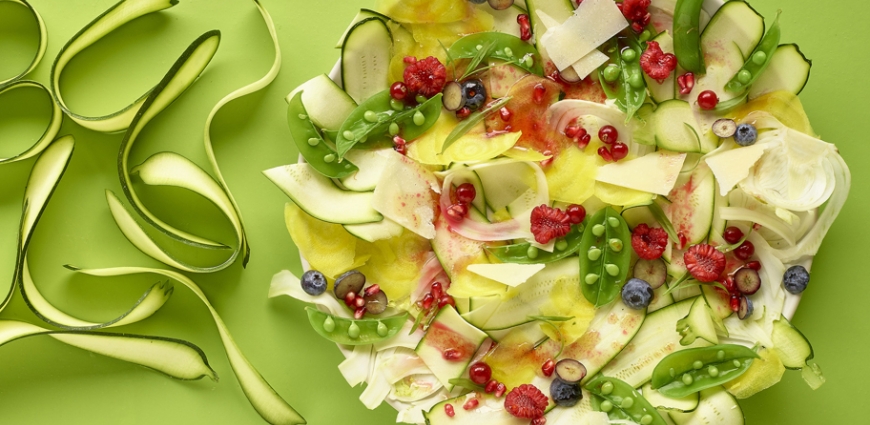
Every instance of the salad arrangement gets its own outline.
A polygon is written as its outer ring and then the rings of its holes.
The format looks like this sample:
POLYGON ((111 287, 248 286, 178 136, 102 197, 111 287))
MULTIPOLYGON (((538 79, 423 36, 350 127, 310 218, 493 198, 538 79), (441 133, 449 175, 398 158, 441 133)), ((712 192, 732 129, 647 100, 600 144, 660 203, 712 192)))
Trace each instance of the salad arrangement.
POLYGON ((317 305, 306 309, 313 330, 338 344, 348 358, 338 366, 350 385, 367 384, 360 400, 371 409, 386 401, 398 409, 398 422, 438 424, 697 423, 743 424, 738 401, 779 382, 786 369, 798 369, 812 389, 825 382, 808 341, 788 321, 810 281, 810 262, 845 201, 851 183, 848 168, 833 145, 817 139, 797 96, 808 81, 811 64, 795 45, 781 44, 778 18, 769 26, 745 1, 589 0, 466 1, 380 0, 374 10, 361 10, 341 39, 340 75, 315 77, 287 95, 289 128, 304 161, 264 171, 292 200, 285 208, 286 227, 311 268, 299 279, 285 271, 274 276, 270 296, 287 295, 317 305))

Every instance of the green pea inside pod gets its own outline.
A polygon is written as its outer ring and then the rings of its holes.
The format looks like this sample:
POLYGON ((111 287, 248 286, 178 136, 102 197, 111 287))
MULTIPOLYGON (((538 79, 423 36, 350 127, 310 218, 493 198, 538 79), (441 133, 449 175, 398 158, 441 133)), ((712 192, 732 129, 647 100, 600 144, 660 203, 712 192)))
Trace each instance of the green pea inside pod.
POLYGON ((373 319, 355 319, 342 317, 324 312, 312 307, 305 307, 312 328, 319 334, 330 341, 345 345, 362 345, 376 343, 387 339, 397 334, 408 320, 408 312, 388 317, 373 319))
POLYGON ((664 396, 674 398, 682 398, 706 389, 715 387, 734 379, 746 372, 758 355, 754 350, 740 345, 728 344, 703 347, 684 350, 673 353, 662 359, 653 372, 651 386, 664 396))
POLYGON ((589 219, 579 247, 580 275, 585 277, 581 289, 585 298, 597 307, 607 305, 619 296, 622 287, 627 280, 631 257, 631 250, 623 248, 630 243, 631 234, 626 222, 613 208, 607 206, 589 219))
POLYGON ((651 425, 663 425, 667 424, 653 405, 642 396, 640 392, 627 383, 615 378, 599 375, 584 387, 593 395, 591 400, 593 409, 607 413, 609 420, 613 423, 631 423, 651 425))

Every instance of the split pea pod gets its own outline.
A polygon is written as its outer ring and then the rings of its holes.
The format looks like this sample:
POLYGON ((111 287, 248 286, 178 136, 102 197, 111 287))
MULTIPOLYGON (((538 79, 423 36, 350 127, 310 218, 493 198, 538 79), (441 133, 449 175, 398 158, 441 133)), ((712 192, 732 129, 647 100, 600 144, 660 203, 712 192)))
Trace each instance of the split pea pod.
POLYGON ((778 10, 774 23, 757 46, 739 71, 725 86, 726 91, 733 92, 740 92, 747 89, 752 85, 768 66, 779 44, 781 36, 781 28, 779 24, 779 18, 781 11, 778 10))
POLYGON ((651 383, 652 387, 665 396, 675 398, 681 398, 702 390, 718 386, 743 374, 751 365, 753 359, 758 358, 757 353, 753 350, 743 346, 731 344, 725 344, 684 350, 673 353, 662 359, 653 371, 651 383))
POLYGON ((415 139, 421 135, 437 121, 441 112, 441 97, 440 93, 414 107, 409 107, 391 97, 389 90, 385 90, 372 96, 357 106, 340 127, 335 139, 336 151, 340 160, 352 148, 358 144, 370 141, 384 140, 389 136, 400 135, 407 140, 415 139))
POLYGON ((620 40, 627 45, 619 51, 617 59, 620 67, 620 72, 616 103, 626 114, 626 122, 628 122, 641 107, 646 100, 647 90, 642 68, 640 64, 640 60, 643 50, 636 37, 632 32, 627 31, 624 36, 620 35, 620 40))
POLYGON ((330 341, 345 345, 359 345, 370 344, 385 340, 398 333, 408 319, 408 313, 401 314, 380 319, 359 319, 359 320, 344 318, 320 311, 312 307, 305 307, 312 328, 319 334, 330 341))
POLYGON ((456 41, 448 50, 448 54, 451 59, 472 59, 479 58, 478 63, 490 58, 505 61, 536 75, 543 76, 542 64, 538 52, 532 45, 513 35, 497 32, 481 32, 468 35, 456 41))
POLYGON ((497 247, 488 248, 489 251, 501 261, 506 263, 525 264, 542 264, 554 262, 565 258, 577 252, 580 248, 584 229, 584 224, 573 226, 571 231, 563 238, 556 241, 555 248, 553 252, 542 251, 528 243, 523 243, 497 247))
POLYGON ((324 176, 332 178, 342 178, 355 172, 359 169, 349 161, 337 162, 337 153, 326 143, 323 138, 309 118, 302 101, 302 92, 300 91, 290 100, 287 119, 291 135, 299 152, 314 169, 324 176))
POLYGON ((626 222, 612 207, 608 207, 596 213, 587 223, 579 250, 580 264, 581 290, 585 298, 596 307, 601 307, 609 303, 619 296, 622 287, 627 279, 631 258, 630 239, 631 235, 626 222))
POLYGON ((674 13, 673 26, 674 49, 679 65, 686 70, 698 74, 704 74, 706 69, 701 48, 700 14, 704 0, 677 0, 674 13))
POLYGON ((607 413, 610 421, 629 421, 643 425, 665 425, 666 423, 658 412, 637 390, 627 383, 618 379, 605 376, 599 376, 585 385, 592 395, 593 409, 607 413))

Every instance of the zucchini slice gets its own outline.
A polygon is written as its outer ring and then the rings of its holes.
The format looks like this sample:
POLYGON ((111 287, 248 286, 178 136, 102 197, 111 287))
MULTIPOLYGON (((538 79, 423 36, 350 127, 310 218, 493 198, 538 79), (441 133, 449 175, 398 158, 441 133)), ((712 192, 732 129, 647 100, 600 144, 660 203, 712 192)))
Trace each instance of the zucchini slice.
MULTIPOLYGON (((33 59, 26 69, 14 76, 4 79, 0 79, 0 88, 8 83, 16 82, 34 70, 43 57, 47 47, 47 32, 45 24, 40 14, 25 0, 5 0, 12 3, 19 4, 25 7, 33 16, 37 23, 39 33, 38 40, 38 47, 33 59)), ((49 138, 50 142, 53 138, 49 138)))
POLYGON ((774 53, 768 66, 751 87, 749 91, 749 99, 753 99, 768 93, 780 90, 784 90, 796 95, 800 93, 808 82, 813 61, 807 59, 796 44, 783 44, 778 47, 774 53))
POLYGON ((342 49, 341 62, 342 83, 345 90, 358 105, 373 95, 386 90, 389 86, 388 76, 393 44, 391 32, 385 21, 378 17, 371 17, 354 24, 346 36, 342 49))
POLYGON ((46 87, 37 82, 24 80, 25 81, 16 81, 5 86, 0 82, 0 96, 13 90, 23 88, 36 88, 41 90, 49 96, 49 100, 52 106, 52 114, 47 128, 37 141, 31 147, 20 153, 11 157, 5 158, 0 157, 0 164, 9 163, 25 160, 40 154, 56 137, 61 127, 62 123, 63 114, 57 103, 51 98, 51 94, 46 87))

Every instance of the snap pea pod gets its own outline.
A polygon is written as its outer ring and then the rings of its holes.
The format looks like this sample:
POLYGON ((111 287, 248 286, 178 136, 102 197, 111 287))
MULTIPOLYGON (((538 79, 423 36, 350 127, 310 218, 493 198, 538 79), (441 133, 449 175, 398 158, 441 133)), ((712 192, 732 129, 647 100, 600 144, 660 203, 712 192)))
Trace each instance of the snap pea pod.
POLYGON ((438 94, 415 107, 407 107, 392 99, 389 89, 372 96, 360 104, 343 123, 336 136, 336 150, 340 161, 351 148, 360 143, 364 143, 369 140, 386 136, 393 124, 397 124, 393 128, 399 130, 402 137, 407 140, 412 140, 420 136, 438 120, 442 107, 441 99, 442 94, 438 94), (394 104, 398 105, 399 110, 393 108, 394 104))
POLYGON ((585 228, 584 223, 576 226, 572 226, 571 230, 563 239, 557 240, 555 248, 553 252, 542 251, 528 243, 524 243, 495 247, 488 247, 488 251, 501 261, 506 263, 525 264, 544 264, 554 262, 565 258, 577 252, 580 248, 582 241, 583 232, 585 228), (563 249, 559 249, 561 243, 563 249))
POLYGON ((726 101, 719 102, 713 110, 713 111, 717 113, 722 114, 729 112, 739 106, 743 105, 746 101, 749 94, 749 90, 746 90, 744 93, 736 97, 726 101))
POLYGON ((536 75, 543 76, 542 62, 537 51, 532 45, 513 35, 497 32, 481 32, 468 35, 456 41, 448 50, 448 54, 451 59, 473 59, 480 56, 481 61, 490 58, 505 61, 536 75))
POLYGON ((585 385, 593 396, 593 409, 607 413, 610 421, 628 420, 641 425, 663 425, 667 424, 658 412, 637 390, 627 383, 618 379, 600 375, 585 385))
POLYGON ((302 101, 302 92, 300 91, 290 100, 287 119, 291 135, 299 152, 315 170, 326 177, 335 178, 341 178, 357 172, 359 168, 348 161, 338 162, 336 152, 327 144, 310 119, 302 101))
POLYGON ((628 122, 641 107, 646 99, 647 92, 646 85, 639 59, 643 51, 634 34, 628 31, 625 36, 620 36, 620 40, 624 42, 627 46, 622 49, 617 49, 616 60, 620 67, 620 73, 618 81, 618 88, 616 96, 616 103, 626 114, 626 122, 628 122))
POLYGON ((651 385, 663 395, 674 398, 681 398, 702 390, 718 386, 743 374, 752 365, 752 360, 759 357, 755 351, 744 346, 731 344, 724 344, 684 350, 673 353, 662 359, 653 371, 651 385))
POLYGON ((390 338, 399 332, 404 325, 408 318, 408 312, 380 319, 362 319, 358 320, 345 318, 320 311, 312 307, 306 307, 310 324, 317 333, 329 340, 344 345, 362 345, 375 343, 390 338))
POLYGON ((704 74, 706 70, 700 40, 701 36, 700 27, 700 14, 704 0, 677 0, 674 12, 673 27, 674 49, 679 65, 686 70, 698 74, 704 74))
POLYGON ((746 90, 752 85, 768 66, 779 44, 781 36, 781 28, 779 24, 779 18, 782 11, 778 11, 773 24, 771 27, 738 72, 725 86, 726 91, 737 93, 746 90))
POLYGON ((587 223, 579 250, 580 264, 581 288, 584 297, 596 307, 604 306, 614 300, 620 293, 621 289, 627 278, 631 259, 630 239, 631 235, 626 222, 612 207, 607 207, 594 215, 587 223))

